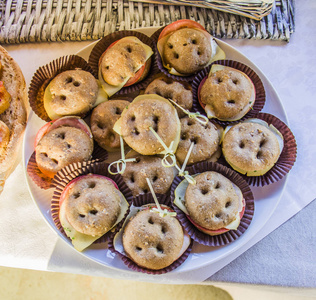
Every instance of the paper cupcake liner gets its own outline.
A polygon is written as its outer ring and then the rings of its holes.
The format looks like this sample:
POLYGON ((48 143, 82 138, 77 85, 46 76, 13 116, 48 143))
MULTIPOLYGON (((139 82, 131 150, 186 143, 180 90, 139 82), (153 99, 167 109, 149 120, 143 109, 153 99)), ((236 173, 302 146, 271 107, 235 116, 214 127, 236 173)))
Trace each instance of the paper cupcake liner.
MULTIPOLYGON (((118 40, 127 36, 134 36, 144 43, 152 48, 153 52, 155 52, 155 47, 152 39, 146 35, 142 33, 134 31, 117 31, 106 36, 99 41, 94 47, 91 52, 88 60, 90 65, 96 74, 98 74, 99 68, 99 62, 100 58, 106 49, 114 42, 118 40)), ((113 95, 114 96, 132 93, 140 90, 145 88, 152 79, 153 75, 158 72, 158 70, 155 61, 155 53, 151 57, 151 66, 148 74, 146 78, 139 82, 128 87, 124 87, 113 95)))
POLYGON ((175 190, 180 183, 185 178, 177 176, 171 186, 171 198, 173 207, 177 214, 181 223, 193 240, 200 244, 208 246, 224 246, 234 241, 242 235, 248 228, 252 220, 254 212, 254 199, 252 191, 246 181, 236 172, 218 163, 208 162, 201 162, 187 168, 187 171, 192 175, 209 171, 214 171, 220 173, 231 181, 240 188, 246 203, 244 214, 237 229, 238 230, 231 230, 222 234, 213 236, 206 234, 199 230, 191 223, 186 214, 173 203, 175 190))
MULTIPOLYGON (((284 146, 282 151, 278 160, 275 164, 266 174, 259 176, 251 176, 241 175, 248 183, 249 185, 256 186, 263 186, 271 184, 276 182, 282 179, 285 175, 289 173, 294 164, 296 160, 297 152, 297 146, 295 138, 289 127, 283 122, 272 114, 264 113, 259 113, 256 118, 263 120, 269 124, 271 124, 277 129, 278 129, 283 136, 284 140, 284 146)), ((229 164, 222 157, 221 162, 228 167, 231 168, 229 164)))
POLYGON ((53 179, 44 175, 39 169, 36 162, 35 156, 35 152, 33 152, 28 162, 27 167, 27 173, 28 175, 36 185, 42 189, 46 190, 50 188, 52 188, 52 181, 53 179))
MULTIPOLYGON (((155 202, 151 193, 149 191, 149 193, 138 195, 137 196, 133 198, 133 205, 139 207, 148 204, 152 203, 155 204, 155 202)), ((170 194, 156 194, 159 204, 162 204, 171 207, 171 203, 170 194)))
MULTIPOLYGON (((60 197, 64 189, 69 182, 74 179, 80 176, 89 174, 93 174, 102 175, 107 177, 113 180, 117 185, 120 191, 124 196, 128 203, 131 205, 133 196, 131 190, 127 186, 124 181, 121 175, 111 175, 108 171, 108 164, 104 162, 90 161, 88 162, 83 162, 71 164, 60 171, 55 176, 52 182, 52 185, 55 189, 52 196, 51 205, 51 215, 56 227, 64 236, 68 238, 60 222, 59 217, 59 203, 60 197)), ((109 231, 93 243, 99 243, 106 242, 112 232, 109 231)), ((127 215, 129 211, 126 214, 123 219, 124 220, 127 215)), ((122 221, 115 226, 119 226, 122 221)))
MULTIPOLYGON (((48 177, 41 172, 38 167, 36 161, 35 151, 34 151, 31 156, 28 162, 27 167, 27 172, 29 176, 36 185, 42 189, 46 190, 53 187, 52 184, 53 179, 49 177, 48 177)), ((108 157, 108 153, 105 149, 101 148, 94 140, 94 149, 92 155, 91 161, 103 161, 107 159, 108 157)))
POLYGON ((217 123, 223 126, 231 124, 237 123, 248 118, 252 118, 256 116, 263 108, 265 104, 266 96, 264 87, 262 82, 259 76, 249 67, 237 61, 229 60, 219 60, 214 62, 198 73, 192 83, 193 97, 193 110, 202 114, 206 114, 198 99, 198 95, 201 87, 205 81, 208 76, 210 71, 213 64, 217 64, 233 68, 243 72, 250 78, 254 85, 256 93, 255 97, 255 101, 253 107, 249 110, 247 114, 239 120, 235 121, 221 121, 217 119, 212 119, 217 123))
MULTIPOLYGON (((117 233, 122 229, 124 222, 122 222, 111 235, 109 238, 108 243, 109 250, 120 257, 125 265, 130 269, 134 271, 139 272, 155 275, 164 274, 172 271, 182 265, 189 255, 192 250, 193 241, 192 239, 189 246, 185 252, 175 261, 167 267, 159 270, 154 270, 138 266, 135 262, 125 255, 116 250, 114 246, 114 238, 117 233)), ((147 204, 154 203, 154 199, 150 193, 139 195, 133 199, 133 205, 139 207, 147 204)), ((156 194, 158 200, 160 204, 163 204, 171 207, 170 196, 160 194, 156 194)))
POLYGON ((45 110, 44 105, 44 96, 45 90, 51 80, 59 74, 65 71, 70 70, 79 69, 90 72, 96 79, 96 75, 86 61, 82 57, 75 55, 61 57, 37 69, 37 70, 33 76, 30 85, 28 93, 29 101, 30 106, 37 116, 47 122, 51 121, 51 120, 45 110))

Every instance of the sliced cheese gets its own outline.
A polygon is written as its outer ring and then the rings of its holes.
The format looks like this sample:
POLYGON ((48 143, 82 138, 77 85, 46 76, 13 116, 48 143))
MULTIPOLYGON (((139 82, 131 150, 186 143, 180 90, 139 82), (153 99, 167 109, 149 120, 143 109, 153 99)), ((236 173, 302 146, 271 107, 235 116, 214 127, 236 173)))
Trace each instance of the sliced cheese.
MULTIPOLYGON (((182 180, 175 190, 175 195, 174 204, 187 215, 189 215, 189 213, 185 206, 185 196, 186 190, 189 184, 187 180, 182 180)), ((233 183, 232 183, 237 195, 238 195, 239 201, 239 208, 235 218, 234 221, 229 224, 225 226, 225 229, 229 229, 229 230, 238 228, 240 221, 240 212, 242 212, 243 208, 243 196, 241 190, 233 183)), ((193 177, 195 177, 200 174, 194 174, 193 177)), ((206 233, 207 233, 208 230, 202 231, 206 233)))
MULTIPOLYGON (((99 68, 98 75, 98 77, 103 88, 103 89, 110 98, 113 95, 121 89, 122 89, 127 82, 132 76, 130 76, 126 77, 122 83, 116 86, 111 85, 106 82, 103 78, 101 71, 101 68, 99 68)), ((141 44, 145 51, 146 55, 146 61, 152 56, 153 52, 153 50, 149 46, 142 42, 136 37, 132 36, 131 36, 120 39, 117 43, 118 45, 121 41, 125 41, 127 40, 132 41, 136 43, 141 44)), ((138 64, 135 69, 135 73, 144 65, 142 64, 138 64)))
POLYGON ((50 91, 50 84, 46 87, 44 95, 44 102, 43 100, 45 110, 50 119, 53 120, 57 119, 62 117, 63 116, 58 114, 52 109, 51 105, 53 98, 53 96, 50 91))
POLYGON ((95 107, 104 102, 108 100, 108 96, 107 94, 103 89, 101 84, 99 80, 97 80, 98 84, 98 93, 96 101, 94 105, 94 107, 95 107))
MULTIPOLYGON (((60 222, 67 236, 70 238, 73 245, 75 249, 81 252, 82 251, 88 247, 95 241, 105 234, 105 233, 101 235, 97 236, 91 236, 78 232, 68 221, 66 215, 64 201, 61 206, 60 209, 59 216, 60 222)), ((121 200, 121 210, 116 222, 115 223, 110 230, 118 224, 124 217, 129 207, 129 205, 122 193, 120 196, 121 200)))

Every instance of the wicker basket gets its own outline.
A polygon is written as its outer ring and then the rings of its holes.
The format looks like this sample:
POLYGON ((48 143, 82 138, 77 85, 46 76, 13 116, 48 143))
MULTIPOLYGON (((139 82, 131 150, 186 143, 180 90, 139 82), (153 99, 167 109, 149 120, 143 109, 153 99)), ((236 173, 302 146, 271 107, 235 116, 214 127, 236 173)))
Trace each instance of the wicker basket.
POLYGON ((163 26, 179 19, 190 19, 200 22, 214 37, 226 38, 269 39, 289 41, 291 34, 294 30, 294 0, 276 0, 271 13, 260 21, 256 21, 248 18, 211 9, 184 6, 153 4, 121 0, 11 0, 4 1, 0 0, 1 7, 0 24, 0 43, 12 44, 17 43, 60 41, 71 40, 75 41, 99 39, 108 34, 118 30, 127 30, 139 28, 163 26))

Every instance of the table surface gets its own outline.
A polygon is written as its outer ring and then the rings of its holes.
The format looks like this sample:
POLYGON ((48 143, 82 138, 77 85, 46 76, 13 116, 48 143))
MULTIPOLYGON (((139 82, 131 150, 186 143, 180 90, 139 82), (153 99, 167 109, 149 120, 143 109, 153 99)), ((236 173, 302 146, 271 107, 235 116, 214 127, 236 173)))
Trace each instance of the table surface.
MULTIPOLYGON (((313 181, 316 176, 314 155, 316 148, 316 133, 308 128, 316 128, 316 104, 314 100, 316 93, 316 59, 313 53, 316 46, 316 36, 313 26, 316 13, 316 1, 302 1, 296 9, 296 30, 289 43, 267 40, 225 40, 253 61, 270 81, 276 90, 285 108, 291 129, 295 136, 298 146, 297 160, 288 177, 286 188, 275 212, 261 231, 246 246, 239 249, 224 260, 219 261, 207 268, 179 276, 154 276, 138 275, 134 276, 106 268, 85 258, 66 245, 48 227, 32 200, 26 184, 22 161, 7 181, 4 191, 0 196, 0 211, 4 214, 9 211, 14 214, 15 220, 0 219, 0 239, 2 246, 0 250, 0 265, 4 266, 52 271, 66 272, 167 283, 232 282, 301 287, 315 287, 316 279, 316 261, 315 257, 316 241, 315 237, 316 227, 315 222, 310 221, 316 209, 316 186, 313 181), (21 240, 21 232, 29 238, 21 240)), ((5 47, 21 67, 28 85, 37 68, 60 56, 75 53, 91 42, 64 42, 66 43, 6 45, 5 47)))

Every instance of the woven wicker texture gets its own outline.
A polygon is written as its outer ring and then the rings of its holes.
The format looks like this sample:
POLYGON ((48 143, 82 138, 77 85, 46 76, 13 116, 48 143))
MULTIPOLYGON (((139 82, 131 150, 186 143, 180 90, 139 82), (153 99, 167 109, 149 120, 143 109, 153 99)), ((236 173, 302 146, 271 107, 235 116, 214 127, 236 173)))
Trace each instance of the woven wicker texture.
POLYGON ((215 10, 188 6, 181 6, 143 3, 122 0, 5 0, 0 0, 0 43, 5 44, 72 40, 76 41, 87 40, 96 40, 118 30, 127 30, 145 27, 154 27, 163 26, 179 19, 192 19, 202 24, 213 36, 223 38, 271 39, 289 41, 291 34, 294 30, 294 0, 276 0, 271 13, 260 21, 256 21, 248 18, 215 10))

